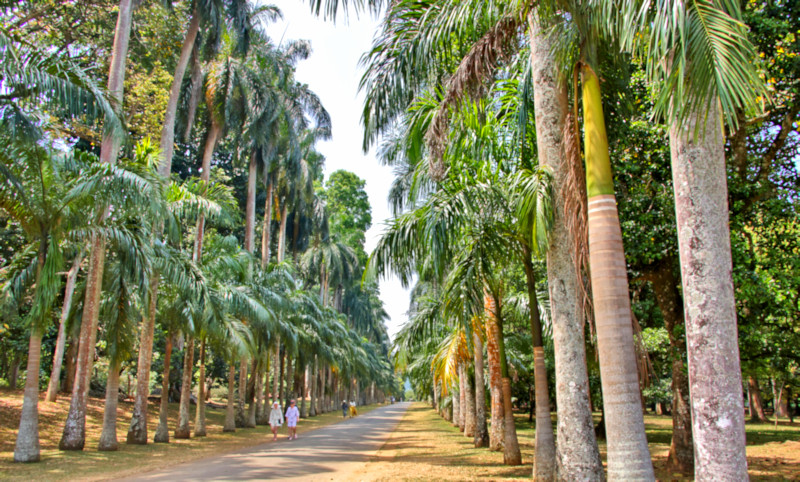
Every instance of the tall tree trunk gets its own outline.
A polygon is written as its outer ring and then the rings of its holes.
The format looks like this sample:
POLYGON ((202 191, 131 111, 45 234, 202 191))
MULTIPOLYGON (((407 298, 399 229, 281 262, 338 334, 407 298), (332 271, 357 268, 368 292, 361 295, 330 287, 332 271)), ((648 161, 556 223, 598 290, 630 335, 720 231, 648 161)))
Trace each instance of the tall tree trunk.
POLYGON ((31 330, 29 341, 28 357, 22 411, 15 445, 14 462, 38 462, 40 458, 38 415, 39 372, 41 351, 41 331, 34 325, 31 330))
POLYGON ((489 324, 495 332, 495 336, 498 346, 502 379, 502 390, 504 425, 504 464, 513 466, 522 464, 521 454, 518 441, 512 405, 511 381, 508 369, 505 348, 503 328, 502 308, 500 303, 500 299, 493 294, 490 295, 489 317, 493 319, 489 324))
POLYGON ((278 336, 275 343, 276 343, 273 362, 273 373, 272 392, 272 396, 270 406, 276 401, 280 401, 279 390, 281 370, 280 345, 280 337, 278 336))
POLYGON ((82 248, 79 253, 75 258, 71 267, 67 274, 67 278, 64 297, 61 314, 59 322, 59 326, 50 379, 45 400, 52 403, 56 401, 65 349, 66 341, 66 327, 71 308, 74 291, 81 264, 84 258, 84 251, 82 248))
POLYGON ((705 112, 696 112, 681 126, 673 125, 670 130, 670 144, 681 270, 685 308, 688 366, 695 451, 695 479, 700 480, 746 480, 748 476, 745 446, 744 414, 736 314, 733 285, 724 145, 718 101, 714 101, 705 112))
POLYGON ((150 371, 152 359, 152 348, 154 335, 157 304, 156 298, 158 287, 159 277, 155 275, 149 279, 148 314, 142 319, 137 367, 137 376, 136 395, 130 424, 125 443, 132 444, 147 444, 148 438, 147 420, 148 416, 148 403, 150 379, 150 371))
MULTIPOLYGON (((475 379, 475 413, 476 425, 473 439, 475 448, 486 447, 489 445, 489 435, 486 422, 486 405, 484 373, 483 343, 479 333, 475 330, 473 334, 474 357, 475 379)), ((434 399, 438 393, 434 390, 434 399)))
POLYGON ((257 178, 257 166, 256 149, 251 152, 248 168, 247 196, 246 201, 245 226, 245 235, 244 242, 245 248, 250 254, 254 253, 255 247, 255 205, 257 190, 256 184, 257 178))
POLYGON ((229 361, 228 386, 228 391, 226 405, 226 414, 223 428, 223 432, 235 432, 236 428, 235 413, 234 401, 235 395, 236 371, 235 363, 233 361, 229 361))
POLYGON ((452 421, 451 421, 454 426, 458 427, 461 419, 461 400, 460 393, 451 388, 452 392, 452 397, 451 395, 452 403, 452 421))
POLYGON ((289 406, 289 402, 294 396, 294 380, 293 361, 291 357, 288 353, 286 356, 286 390, 284 404, 284 409, 289 406))
POLYGON ((661 261, 652 272, 645 274, 644 278, 652 282, 654 294, 665 322, 665 328, 668 334, 670 343, 670 354, 672 361, 672 423, 673 427, 671 444, 666 466, 671 473, 679 472, 687 475, 693 473, 694 460, 688 380, 683 359, 686 349, 685 339, 681 334, 684 326, 683 311, 683 302, 678 288, 679 282, 674 273, 673 269, 677 262, 672 256, 661 261))
POLYGON ((550 168, 553 175, 553 185, 557 187, 553 201, 554 220, 548 247, 547 267, 556 368, 556 399, 558 410, 557 449, 557 477, 561 480, 604 480, 604 473, 595 436, 588 394, 588 379, 585 350, 583 302, 580 287, 576 239, 570 232, 567 222, 573 220, 577 213, 567 211, 569 200, 576 195, 567 188, 572 170, 564 149, 564 130, 568 107, 566 85, 559 85, 554 56, 554 40, 533 15, 529 16, 532 72, 534 90, 536 137, 540 165, 550 168))
POLYGON ((190 60, 200 26, 200 16, 195 9, 192 14, 184 39, 178 61, 176 65, 165 114, 160 141, 161 160, 159 166, 159 173, 162 177, 167 178, 170 176, 174 146, 174 136, 177 111, 184 76, 190 60))
POLYGON ((70 336, 68 346, 66 353, 65 368, 65 377, 63 385, 61 389, 62 393, 71 393, 73 389, 76 371, 79 339, 73 336, 70 336))
MULTIPOLYGON (((86 405, 92 369, 97 326, 99 319, 99 306, 102 287, 105 253, 105 239, 99 236, 93 236, 86 287, 77 370, 77 382, 73 390, 68 416, 59 445, 60 450, 82 450, 85 443, 85 423, 86 405)), ((112 98, 112 103, 117 107, 122 107, 125 71, 132 19, 132 0, 121 0, 117 19, 107 88, 112 98)), ((109 129, 103 136, 101 147, 100 163, 115 164, 120 142, 109 129)))
POLYGON ((99 441, 98 450, 103 451, 116 451, 119 447, 116 428, 117 424, 117 413, 119 392, 120 372, 120 360, 114 360, 109 368, 107 380, 106 393, 103 424, 101 436, 99 441))
POLYGON ((584 63, 581 67, 588 205, 589 246, 593 300, 595 309, 597 340, 606 425, 608 476, 613 479, 627 479, 654 480, 654 471, 645 432, 634 343, 626 265, 623 248, 621 231, 615 198, 599 81, 593 69, 584 63))
POLYGON ((499 345, 497 340, 496 319, 494 313, 494 302, 490 295, 486 292, 484 300, 485 305, 484 309, 486 330, 489 379, 491 407, 491 418, 489 447, 491 451, 501 451, 504 447, 504 424, 502 384, 502 373, 500 363, 499 345))
POLYGON ((174 435, 175 439, 189 439, 191 435, 190 424, 190 401, 194 362, 194 339, 192 335, 188 335, 185 345, 184 362, 183 367, 179 411, 179 416, 178 425, 175 430, 174 435))
POLYGON ((154 438, 154 443, 169 443, 168 413, 169 401, 170 379, 171 358, 173 345, 173 339, 174 335, 170 332, 166 338, 164 358, 164 364, 162 376, 162 386, 160 398, 159 417, 159 423, 154 438))
POLYGON ((535 450, 533 473, 534 480, 554 480, 556 473, 556 449, 552 421, 550 417, 550 404, 548 379, 545 362, 542 332, 542 324, 536 292, 536 279, 532 261, 530 249, 526 244, 523 249, 523 264, 526 280, 530 311, 530 320, 534 359, 535 405, 536 411, 535 450))
POLYGON ((309 414, 308 409, 306 402, 306 396, 308 384, 309 375, 309 368, 307 364, 303 371, 302 380, 302 384, 300 392, 300 413, 302 418, 308 418, 309 414))
POLYGON ((240 358, 239 375, 238 396, 236 408, 236 428, 245 428, 247 425, 247 415, 245 409, 245 405, 247 393, 247 377, 248 367, 246 358, 240 358))
POLYGON ((271 228, 272 212, 273 181, 271 176, 267 173, 267 188, 262 229, 261 268, 265 269, 269 261, 270 255, 271 228))
POLYGON ((85 420, 88 394, 91 377, 95 351, 97 328, 99 320, 99 309, 105 253, 105 240, 99 236, 93 236, 90 257, 80 335, 75 377, 69 410, 59 445, 59 450, 83 450, 85 442, 85 420))
POLYGON ((317 355, 314 355, 313 361, 311 365, 310 384, 310 392, 309 390, 310 402, 309 415, 312 417, 317 415, 317 399, 318 379, 319 371, 318 369, 319 363, 317 355))
MULTIPOLYGON (((222 126, 217 122, 212 120, 211 126, 207 134, 202 161, 200 180, 206 183, 210 180, 210 166, 217 143, 222 133, 222 126)), ((205 218, 203 214, 199 214, 197 222, 193 256, 194 263, 201 263, 205 228, 205 218)), ((203 191, 207 191, 207 186, 203 191)))
POLYGON ((284 200, 281 208, 280 221, 277 252, 276 258, 279 263, 284 260, 285 252, 286 235, 288 202, 287 200, 284 200))
MULTIPOLYGON (((174 134, 177 109, 184 77, 194 46, 199 29, 200 18, 196 10, 192 14, 175 69, 160 139, 160 158, 158 172, 161 177, 166 179, 170 177, 174 144, 174 134)), ((150 292, 147 319, 143 320, 139 351, 139 366, 142 370, 137 372, 137 397, 126 443, 146 444, 147 439, 147 395, 142 399, 138 398, 140 393, 139 384, 149 387, 149 369, 152 359, 152 347, 157 301, 159 273, 152 273, 150 281, 150 292), (144 371, 143 360, 148 369, 144 371)), ((162 393, 162 405, 160 409, 160 418, 154 443, 169 443, 169 435, 167 423, 168 393, 162 393), (163 400, 166 395, 167 403, 163 400)), ((169 370, 169 360, 164 370, 168 376, 169 370)), ((161 228, 156 228, 156 235, 160 235, 161 228)))
POLYGON ((464 434, 468 437, 474 437, 476 430, 476 405, 475 390, 470 379, 467 365, 465 364, 462 369, 464 379, 465 401, 466 414, 465 421, 465 427, 464 434))
POLYGON ((748 377, 748 388, 750 399, 750 413, 751 421, 756 422, 768 422, 769 420, 765 412, 764 404, 759 383, 757 379, 752 375, 748 377))
POLYGON ((465 385, 466 379, 464 375, 463 363, 459 363, 458 369, 459 385, 459 414, 458 425, 461 432, 465 432, 466 426, 466 401, 467 397, 465 385))
POLYGON ((256 410, 255 401, 256 381, 260 376, 260 366, 257 355, 252 362, 252 367, 247 389, 247 398, 248 406, 246 422, 246 428, 256 428, 256 410))
POLYGON ((206 398, 205 393, 206 389, 205 370, 205 366, 206 344, 205 337, 203 337, 200 344, 199 365, 198 378, 197 395, 196 416, 194 434, 195 437, 203 437, 207 435, 206 426, 206 418, 205 414, 206 410, 206 398))
POLYGON ((268 420, 269 412, 267 409, 267 395, 269 383, 270 366, 268 349, 261 352, 260 358, 259 358, 264 365, 259 371, 259 376, 256 381, 256 425, 268 425, 268 420), (264 379, 264 375, 266 375, 266 380, 264 379))

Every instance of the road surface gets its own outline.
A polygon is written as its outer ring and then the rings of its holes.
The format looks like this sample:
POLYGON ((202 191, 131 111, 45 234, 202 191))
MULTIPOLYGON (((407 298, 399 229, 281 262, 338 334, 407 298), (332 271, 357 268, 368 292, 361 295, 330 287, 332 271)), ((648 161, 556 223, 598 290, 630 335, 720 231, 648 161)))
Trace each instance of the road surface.
POLYGON ((278 442, 270 442, 227 454, 199 460, 155 472, 140 474, 129 481, 222 480, 253 480, 257 479, 304 480, 350 480, 350 475, 359 470, 384 444, 411 403, 397 403, 375 409, 364 415, 300 435, 297 440, 287 441, 284 428, 278 442))

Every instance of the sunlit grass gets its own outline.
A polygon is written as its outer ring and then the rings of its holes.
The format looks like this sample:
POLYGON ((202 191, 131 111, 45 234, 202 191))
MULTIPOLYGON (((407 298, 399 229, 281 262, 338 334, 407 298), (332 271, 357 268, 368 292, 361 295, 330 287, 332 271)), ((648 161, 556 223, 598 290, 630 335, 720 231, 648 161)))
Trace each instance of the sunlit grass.
MULTIPOLYGON (((523 465, 519 467, 504 467, 502 453, 493 453, 485 449, 474 449, 470 439, 462 435, 456 427, 440 418, 429 406, 417 402, 408 412, 384 447, 358 476, 365 480, 443 480, 498 479, 522 480, 531 478, 534 446, 534 423, 528 422, 528 414, 516 413, 518 436, 523 457, 523 465)), ((787 421, 776 428, 771 424, 747 424, 749 470, 752 480, 800 480, 800 424, 789 425, 787 421)), ((646 415, 645 423, 651 452, 658 480, 686 480, 678 474, 667 473, 664 469, 671 439, 671 418, 667 416, 646 415)), ((605 462, 605 441, 600 441, 601 456, 605 462)), ((597 413, 594 421, 600 420, 597 413)))

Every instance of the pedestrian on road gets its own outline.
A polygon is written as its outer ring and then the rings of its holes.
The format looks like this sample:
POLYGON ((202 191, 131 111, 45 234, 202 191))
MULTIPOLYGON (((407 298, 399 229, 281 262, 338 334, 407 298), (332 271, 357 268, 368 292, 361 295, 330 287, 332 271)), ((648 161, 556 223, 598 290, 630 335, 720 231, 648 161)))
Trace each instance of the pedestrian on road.
POLYGON ((279 427, 283 426, 284 420, 283 413, 282 413, 279 402, 275 401, 272 407, 269 418, 269 422, 272 432, 274 436, 273 441, 277 440, 277 435, 279 427))
POLYGON ((348 404, 346 400, 342 401, 341 409, 342 409, 343 418, 346 418, 347 416, 348 408, 348 404))
POLYGON ((287 424, 289 435, 289 440, 297 439, 296 428, 299 417, 300 417, 298 408, 296 406, 295 401, 293 398, 290 402, 290 406, 287 408, 285 416, 287 424))
POLYGON ((357 414, 356 405, 355 401, 351 400, 350 403, 350 415, 351 417, 355 417, 357 414))

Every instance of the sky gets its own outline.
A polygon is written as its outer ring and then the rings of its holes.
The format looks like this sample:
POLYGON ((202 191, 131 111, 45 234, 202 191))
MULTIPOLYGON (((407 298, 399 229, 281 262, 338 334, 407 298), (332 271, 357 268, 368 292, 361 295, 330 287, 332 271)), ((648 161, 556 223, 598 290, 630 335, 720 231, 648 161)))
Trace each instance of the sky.
MULTIPOLYGON (((387 197, 393 178, 391 168, 380 165, 373 150, 365 155, 361 149, 363 134, 360 118, 364 95, 357 92, 363 69, 358 64, 362 54, 369 50, 380 19, 367 14, 338 16, 336 22, 322 20, 312 15, 306 2, 295 0, 274 0, 270 2, 281 9, 284 19, 271 25, 267 31, 276 43, 292 40, 310 40, 312 49, 311 56, 297 65, 296 80, 307 84, 319 97, 332 118, 332 140, 318 143, 317 148, 326 158, 325 172, 327 177, 336 170, 343 169, 353 172, 366 181, 366 189, 372 209, 372 226, 366 234, 366 250, 369 254, 375 246, 390 216, 387 197)), ((409 290, 403 288, 398 279, 393 276, 380 281, 381 298, 391 319, 386 323, 392 338, 406 320, 409 301, 409 290)))

